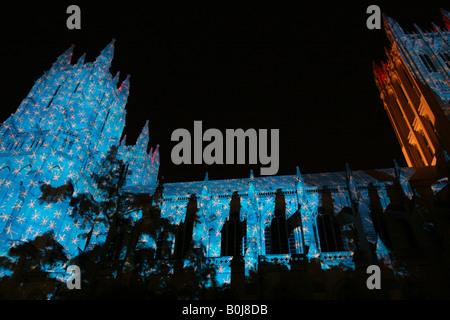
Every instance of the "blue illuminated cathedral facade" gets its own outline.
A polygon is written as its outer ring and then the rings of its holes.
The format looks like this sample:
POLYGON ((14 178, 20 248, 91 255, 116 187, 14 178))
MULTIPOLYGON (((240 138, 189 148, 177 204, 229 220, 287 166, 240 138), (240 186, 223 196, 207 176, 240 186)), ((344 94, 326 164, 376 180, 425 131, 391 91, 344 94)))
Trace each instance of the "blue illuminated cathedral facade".
MULTIPOLYGON (((114 51, 114 40, 107 45, 94 62, 84 63, 84 53, 75 64, 71 62, 73 46, 63 53, 34 85, 15 113, 4 122, 0 129, 0 203, 0 250, 2 255, 7 255, 9 250, 47 232, 52 232, 54 239, 63 247, 68 258, 78 254, 78 250, 86 245, 81 236, 85 223, 72 216, 71 200, 81 194, 90 194, 97 204, 105 200, 105 190, 97 188, 92 175, 102 171, 102 162, 112 147, 116 146, 115 153, 126 165, 126 175, 123 179, 120 192, 153 193, 156 187, 159 164, 159 148, 148 150, 149 134, 147 121, 135 145, 127 146, 125 137, 120 141, 125 125, 126 105, 129 92, 129 75, 118 85, 119 73, 113 78, 109 71, 114 51), (51 202, 42 200, 43 190, 50 186, 60 190, 53 190, 55 199, 51 202)), ((91 247, 105 240, 104 224, 97 223, 92 231, 95 236, 89 238, 91 247)))
POLYGON ((441 297, 448 293, 448 266, 450 254, 449 199, 448 175, 450 170, 450 159, 445 152, 442 165, 400 168, 394 160, 391 168, 353 171, 348 164, 339 172, 304 174, 297 168, 292 175, 256 177, 250 171, 249 178, 210 180, 207 175, 203 181, 158 183, 159 147, 149 149, 149 130, 147 122, 134 145, 127 145, 124 133, 126 106, 129 90, 129 75, 119 84, 119 74, 112 76, 109 71, 114 49, 114 39, 93 62, 85 62, 83 54, 76 62, 72 61, 73 46, 64 52, 34 86, 15 112, 1 125, 0 132, 0 241, 2 298, 90 298, 115 296, 132 297, 139 291, 141 297, 186 298, 370 298, 441 297), (79 265, 82 271, 82 290, 67 290, 65 268, 70 264, 79 265), (379 265, 383 279, 383 289, 372 291, 366 287, 368 265, 379 265))
POLYGON ((450 150, 450 50, 449 44, 450 34, 450 13, 441 9, 444 22, 444 28, 432 23, 432 30, 425 30, 414 24, 414 32, 407 32, 393 18, 385 17, 385 28, 387 36, 391 44, 390 49, 386 50, 387 62, 381 62, 381 66, 374 64, 375 82, 379 90, 384 107, 391 122, 408 166, 428 166, 446 162, 444 153, 450 150))

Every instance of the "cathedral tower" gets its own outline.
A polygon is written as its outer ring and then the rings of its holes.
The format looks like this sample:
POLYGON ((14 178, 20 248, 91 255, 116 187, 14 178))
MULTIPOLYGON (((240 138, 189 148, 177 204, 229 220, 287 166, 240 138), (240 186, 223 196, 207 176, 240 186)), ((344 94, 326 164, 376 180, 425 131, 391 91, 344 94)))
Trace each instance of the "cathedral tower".
POLYGON ((450 34, 449 13, 441 9, 444 19, 445 29, 432 23, 432 30, 424 31, 416 24, 414 33, 406 33, 394 19, 384 16, 384 22, 386 33, 391 43, 391 48, 386 50, 387 60, 380 66, 374 63, 374 69, 375 81, 378 88, 386 110, 400 144, 408 166, 420 166, 439 165, 445 163, 444 151, 448 152, 450 147, 450 34))
POLYGON ((155 188, 159 164, 158 150, 147 152, 148 144, 148 122, 145 126, 135 146, 126 146, 124 139, 119 143, 125 126, 126 106, 129 93, 129 75, 118 87, 119 73, 114 78, 109 71, 114 53, 114 38, 93 62, 84 63, 85 53, 80 57, 76 63, 72 63, 73 45, 63 53, 34 85, 15 113, 8 118, 0 128, 0 253, 5 254, 13 246, 23 243, 48 231, 53 231, 56 240, 71 254, 77 252, 77 248, 84 248, 83 239, 79 238, 80 233, 85 232, 78 222, 70 217, 70 198, 81 193, 89 193, 95 196, 100 194, 92 180, 92 173, 97 172, 101 162, 112 146, 118 146, 118 157, 125 161, 128 168, 124 188, 128 188, 128 192, 141 192, 152 193, 155 188), (43 185, 66 188, 66 196, 53 203, 44 203, 41 199, 43 185))

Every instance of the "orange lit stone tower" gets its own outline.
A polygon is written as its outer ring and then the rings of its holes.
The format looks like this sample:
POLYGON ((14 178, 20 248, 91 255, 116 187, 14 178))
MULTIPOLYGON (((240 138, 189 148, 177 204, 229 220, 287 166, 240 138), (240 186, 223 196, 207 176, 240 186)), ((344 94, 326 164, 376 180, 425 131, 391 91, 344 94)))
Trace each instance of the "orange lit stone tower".
POLYGON ((386 50, 387 60, 379 66, 375 62, 373 66, 376 84, 388 115, 400 144, 408 165, 412 167, 444 164, 450 150, 450 16, 448 11, 441 10, 444 19, 444 28, 439 27, 433 23, 431 31, 423 31, 419 26, 415 25, 415 33, 406 33, 394 19, 384 16, 384 24, 386 33, 391 43, 391 48, 386 50))

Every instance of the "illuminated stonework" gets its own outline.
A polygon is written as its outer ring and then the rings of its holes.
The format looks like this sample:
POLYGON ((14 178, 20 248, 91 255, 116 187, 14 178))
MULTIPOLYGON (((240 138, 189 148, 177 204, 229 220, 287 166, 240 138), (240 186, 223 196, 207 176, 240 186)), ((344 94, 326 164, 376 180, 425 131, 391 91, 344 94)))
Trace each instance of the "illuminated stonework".
MULTIPOLYGON (((0 253, 5 256, 10 248, 32 239, 49 231, 53 231, 55 239, 64 247, 69 257, 78 254, 79 248, 84 249, 85 242, 79 235, 87 231, 81 227, 80 221, 70 218, 71 210, 70 199, 81 193, 89 193, 97 197, 102 196, 91 177, 92 173, 100 170, 99 165, 112 145, 118 146, 125 126, 125 108, 129 92, 129 76, 117 87, 119 73, 113 78, 109 71, 113 56, 114 40, 105 47, 94 62, 84 63, 84 53, 75 64, 71 63, 73 46, 64 52, 44 75, 35 82, 34 86, 15 112, 0 126, 0 253), (42 185, 64 188, 68 195, 52 203, 47 203, 40 201, 42 185)), ((148 125, 147 122, 135 146, 126 146, 124 138, 118 150, 119 157, 127 163, 128 169, 123 192, 148 193, 152 194, 156 186, 159 163, 158 149, 147 154, 148 139, 148 125)), ((99 224, 90 243, 91 246, 104 241, 105 230, 101 230, 99 224)))
POLYGON ((338 297, 346 278, 357 279, 366 292, 366 267, 375 264, 381 266, 388 278, 403 277, 427 264, 427 254, 437 259, 427 231, 445 239, 449 233, 445 226, 448 213, 448 177, 450 158, 444 151, 443 167, 400 168, 394 160, 392 168, 352 171, 348 164, 343 172, 301 174, 299 169, 292 175, 254 177, 252 170, 249 178, 210 180, 207 173, 203 181, 158 184, 159 148, 147 152, 149 141, 148 121, 133 146, 126 146, 126 137, 122 135, 125 125, 125 106, 129 92, 129 76, 117 87, 119 75, 112 77, 109 71, 115 42, 111 41, 94 62, 84 63, 84 54, 75 64, 71 63, 73 47, 64 52, 53 65, 35 84, 16 112, 3 123, 0 130, 0 281, 7 279, 3 294, 11 294, 9 288, 15 289, 15 297, 28 297, 23 291, 41 290, 49 297, 77 295, 77 291, 63 290, 67 264, 76 264, 83 272, 80 297, 100 297, 109 289, 137 285, 152 297, 172 291, 177 294, 190 286, 195 289, 187 296, 197 299, 201 290, 233 287, 241 297, 257 297, 255 283, 259 283, 259 297, 277 297, 291 286, 295 297, 338 297), (41 272, 39 286, 30 284, 29 273, 41 272), (44 290, 42 283, 48 284, 48 273, 58 283, 44 290), (434 225, 443 221, 444 227, 434 229, 434 225), (274 285, 271 281, 283 283, 285 287, 274 285))
MULTIPOLYGON (((161 204, 161 216, 169 219, 172 223, 185 231, 185 219, 190 204, 198 209, 198 219, 191 229, 192 245, 197 248, 204 247, 206 257, 210 263, 218 267, 217 280, 221 284, 230 282, 231 272, 230 261, 235 257, 243 260, 246 275, 258 269, 258 264, 262 262, 276 263, 289 269, 293 259, 299 258, 318 261, 323 269, 337 267, 348 270, 355 268, 353 256, 356 250, 362 250, 370 261, 389 260, 389 251, 375 230, 372 219, 377 215, 382 215, 391 203, 388 192, 396 184, 401 187, 403 197, 412 199, 414 195, 408 180, 415 172, 414 168, 359 171, 352 172, 347 166, 347 172, 340 172, 302 175, 298 170, 296 175, 251 178, 243 179, 215 180, 164 184, 164 192, 161 204), (372 208, 376 205, 380 208, 378 213, 372 208), (375 252, 370 248, 376 248, 375 252)), ((188 246, 175 236, 169 239, 168 256, 176 257, 178 246, 188 246)))
POLYGON ((442 10, 445 26, 443 29, 432 23, 433 31, 423 31, 419 26, 415 25, 416 33, 406 33, 395 20, 389 17, 384 16, 385 29, 392 46, 386 53, 388 60, 380 66, 374 64, 375 82, 380 92, 383 103, 400 144, 408 166, 425 166, 445 163, 443 152, 450 150, 450 49, 449 45, 450 37, 449 12, 442 10))

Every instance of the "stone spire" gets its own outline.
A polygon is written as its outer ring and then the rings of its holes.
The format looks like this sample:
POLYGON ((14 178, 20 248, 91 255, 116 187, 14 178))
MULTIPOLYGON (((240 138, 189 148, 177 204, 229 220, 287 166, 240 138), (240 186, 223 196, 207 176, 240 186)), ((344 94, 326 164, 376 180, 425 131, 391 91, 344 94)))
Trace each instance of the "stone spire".
POLYGON ((113 40, 101 51, 100 55, 96 58, 95 62, 101 69, 105 70, 109 70, 114 54, 114 47, 115 39, 111 39, 113 40))

